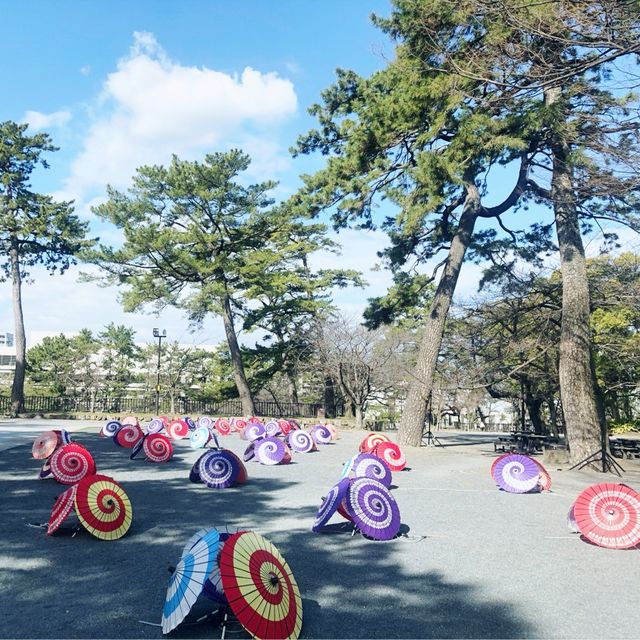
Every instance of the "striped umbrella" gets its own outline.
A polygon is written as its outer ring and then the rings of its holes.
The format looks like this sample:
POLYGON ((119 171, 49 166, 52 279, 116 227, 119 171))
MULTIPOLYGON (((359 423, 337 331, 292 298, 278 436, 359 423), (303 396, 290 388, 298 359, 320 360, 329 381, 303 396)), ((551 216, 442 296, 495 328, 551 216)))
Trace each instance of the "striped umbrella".
POLYGON ((165 428, 165 424, 162 419, 158 418, 153 418, 149 423, 146 428, 146 433, 148 434, 159 433, 165 428))
POLYGON ((196 423, 197 427, 201 427, 209 429, 213 428, 214 423, 212 419, 209 417, 205 416, 201 416, 197 419, 196 423))
POLYGON ((50 463, 50 458, 47 458, 43 464, 43 465, 38 475, 38 479, 44 479, 49 477, 52 475, 50 463))
POLYGON ((288 446, 294 451, 301 453, 307 453, 316 450, 317 448, 313 439, 307 431, 299 430, 293 430, 288 435, 286 439, 288 446))
MULTIPOLYGON (((214 562, 213 567, 203 585, 202 595, 216 602, 224 605, 228 604, 223 592, 219 570, 217 562, 214 562)), ((194 533, 185 544, 181 555, 181 559, 185 557, 200 540, 209 533, 213 532, 217 532, 219 536, 219 541, 218 554, 229 534, 214 527, 209 528, 203 528, 194 533)))
POLYGON ((276 437, 266 437, 254 443, 255 445, 255 453, 256 457, 261 464, 268 465, 276 465, 282 462, 286 453, 286 448, 284 443, 276 437))
POLYGON ((532 458, 538 468, 540 474, 538 484, 540 491, 550 491, 552 484, 551 476, 543 465, 536 458, 532 458))
POLYGON ((385 462, 392 472, 402 471, 406 466, 406 459, 404 454, 398 445, 392 442, 379 442, 374 448, 371 453, 385 462))
POLYGON ((149 435, 148 433, 143 435, 143 436, 132 448, 130 456, 130 461, 136 458, 140 452, 144 450, 144 445, 147 438, 149 435))
POLYGON ((104 540, 115 540, 123 536, 128 530, 132 521, 132 509, 130 501, 125 491, 113 478, 104 475, 96 474, 87 476, 78 483, 75 499, 75 507, 78 517, 85 528, 94 536, 104 540))
POLYGON ((144 439, 143 446, 143 450, 146 456, 150 461, 160 463, 169 461, 173 454, 173 447, 169 438, 161 434, 150 434, 144 439))
POLYGON ((53 431, 48 431, 41 434, 36 438, 32 447, 32 456, 36 459, 45 459, 51 456, 58 446, 59 442, 57 434, 53 431))
POLYGON ((340 475, 340 479, 351 476, 350 475, 356 460, 357 456, 353 456, 343 464, 343 468, 340 475))
POLYGON ((290 422, 284 419, 280 419, 277 421, 280 428, 280 430, 281 434, 285 436, 290 432, 291 428, 290 422))
POLYGON ((331 488, 322 503, 316 515, 316 518, 312 527, 313 532, 319 532, 330 519, 337 510, 339 505, 345 498, 349 489, 350 483, 349 479, 343 478, 331 488))
POLYGON ((67 430, 61 429, 63 430, 54 430, 54 432, 58 437, 58 442, 60 445, 69 444, 72 440, 71 435, 67 430))
POLYGON ((167 433, 172 439, 177 440, 187 437, 189 430, 187 423, 182 420, 174 420, 166 427, 167 433))
POLYGON ((195 430, 197 427, 196 423, 194 421, 191 417, 187 416, 186 416, 182 418, 184 419, 183 420, 187 425, 188 429, 191 431, 195 430))
POLYGON ((208 487, 222 489, 232 486, 240 473, 239 461, 237 456, 229 454, 227 450, 209 450, 200 459, 198 465, 198 473, 203 483, 208 487))
POLYGON ((384 460, 375 455, 367 453, 362 453, 355 457, 351 470, 352 477, 367 477, 375 479, 381 482, 387 488, 391 487, 392 477, 392 472, 384 460))
POLYGON ((77 489, 77 485, 72 485, 72 486, 59 495, 54 504, 48 524, 47 530, 47 534, 50 535, 57 531, 74 506, 77 489))
POLYGON ((86 476, 95 474, 96 470, 95 462, 89 451, 80 445, 74 443, 70 443, 57 449, 51 457, 50 462, 52 475, 59 483, 72 485, 76 483, 86 476))
POLYGON ((223 588, 231 609, 242 626, 255 638, 284 639, 298 639, 302 624, 302 602, 296 581, 286 561, 274 545, 252 530, 231 535, 224 545, 219 557, 219 565, 223 588))
POLYGON ((507 456, 512 454, 508 453, 504 453, 499 456, 495 458, 494 459, 491 464, 490 470, 490 474, 493 479, 494 476, 494 471, 495 467, 498 462, 506 457, 507 456))
POLYGON ((248 475, 246 467, 244 463, 233 451, 229 450, 225 450, 227 455, 232 457, 236 460, 238 467, 238 474, 235 480, 235 484, 245 484, 248 478, 248 475))
POLYGON ((368 433, 365 437, 361 442, 359 446, 359 451, 362 453, 367 453, 372 452, 375 447, 378 443, 385 442, 390 442, 390 438, 384 434, 378 433, 368 433))
POLYGON ((187 552, 183 554, 168 582, 167 591, 161 621, 163 634, 168 634, 182 622, 192 608, 203 589, 204 583, 214 567, 219 548, 219 533, 214 529, 209 529, 200 538, 187 552))
POLYGON ((576 522, 582 534, 591 542, 599 546, 615 549, 628 549, 640 545, 640 494, 627 485, 611 483, 601 483, 590 486, 580 493, 575 502, 573 509, 576 522))
POLYGON ((266 423, 265 426, 266 435, 270 437, 281 435, 282 431, 278 422, 273 420, 266 423))
POLYGON ((123 424, 122 428, 117 432, 114 438, 121 447, 132 448, 143 438, 144 434, 140 426, 126 423, 128 424, 123 424))
POLYGON ((251 442, 247 447, 244 452, 243 455, 243 459, 246 463, 247 462, 255 458, 255 443, 251 442))
POLYGON ((218 418, 215 422, 215 428, 217 432, 221 435, 226 436, 230 434, 231 430, 231 426, 228 420, 224 418, 218 418))
POLYGON ((192 431, 189 437, 190 443, 190 448, 197 449, 205 447, 211 438, 211 434, 208 428, 204 427, 199 427, 192 431))
POLYGON ((524 493, 529 492, 537 486, 539 480, 540 474, 539 468, 535 462, 527 456, 516 454, 509 454, 498 461, 495 466, 493 477, 497 484, 504 490, 511 493, 524 493))
POLYGON ((332 436, 330 430, 326 426, 322 425, 316 425, 310 430, 310 434, 316 443, 317 444, 325 445, 330 443, 332 440, 332 436))
POLYGON ((243 431, 243 438, 251 441, 255 441, 262 438, 266 436, 266 431, 265 426, 261 423, 250 422, 243 431))
POLYGON ((369 478, 354 478, 350 483, 347 498, 348 511, 354 522, 363 534, 375 540, 388 540, 394 538, 399 532, 401 523, 398 505, 388 489, 379 481, 369 478))
POLYGON ((139 426, 140 423, 136 417, 131 415, 124 418, 123 418, 121 422, 123 426, 128 425, 139 426))
POLYGON ((117 420, 110 420, 102 427, 101 431, 101 435, 108 437, 113 437, 122 426, 121 422, 117 420))

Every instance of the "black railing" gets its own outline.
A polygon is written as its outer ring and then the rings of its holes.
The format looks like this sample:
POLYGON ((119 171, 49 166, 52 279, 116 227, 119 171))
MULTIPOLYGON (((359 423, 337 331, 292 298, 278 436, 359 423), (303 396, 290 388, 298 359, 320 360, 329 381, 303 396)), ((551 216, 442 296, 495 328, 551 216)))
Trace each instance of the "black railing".
MULTIPOLYGON (((76 397, 58 396, 25 396, 24 411, 31 413, 68 413, 73 412, 151 414, 155 414, 155 398, 121 397, 100 397, 80 396, 76 397)), ((243 416, 241 401, 237 399, 223 400, 218 402, 177 398, 174 401, 174 412, 170 400, 164 398, 160 403, 160 414, 230 416, 243 416)), ((318 403, 285 403, 255 400, 254 404, 257 415, 273 417, 315 417, 323 405, 318 403)), ((11 405, 10 397, 0 395, 0 413, 9 414, 11 405)))

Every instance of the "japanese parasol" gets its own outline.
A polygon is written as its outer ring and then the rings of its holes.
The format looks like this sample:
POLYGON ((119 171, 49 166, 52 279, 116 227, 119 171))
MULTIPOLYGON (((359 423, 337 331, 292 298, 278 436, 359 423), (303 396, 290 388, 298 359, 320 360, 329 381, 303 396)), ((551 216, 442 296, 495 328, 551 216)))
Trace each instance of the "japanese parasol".
POLYGON ((343 464, 343 468, 340 475, 340 479, 344 478, 349 476, 353 468, 357 456, 353 456, 343 464))
POLYGON ((38 475, 38 479, 44 479, 51 476, 52 475, 50 463, 50 458, 47 458, 43 464, 43 465, 38 475))
POLYGON ((53 431, 48 431, 39 435, 34 442, 32 449, 32 456, 36 459, 45 459, 51 456, 58 446, 59 442, 57 434, 53 431))
POLYGON ((255 638, 267 639, 298 639, 302 624, 302 602, 296 581, 286 561, 273 544, 252 530, 231 535, 224 545, 219 557, 219 565, 224 593, 233 612, 242 626, 255 638))
POLYGON ((181 439, 187 437, 189 430, 187 423, 183 420, 173 420, 166 428, 168 434, 171 438, 176 440, 181 439))
POLYGON ((227 420, 223 418, 218 418, 215 422, 214 426, 217 432, 221 435, 225 436, 230 434, 231 430, 231 426, 227 420))
POLYGON ((541 491, 550 491, 552 485, 551 476, 543 465, 537 459, 533 458, 532 459, 538 467, 540 475, 538 481, 538 485, 541 491))
POLYGON ((312 531, 317 532, 326 524, 337 510, 339 505, 344 499, 349 489, 350 483, 349 479, 343 478, 330 489, 317 512, 315 521, 312 527, 312 531))
POLYGON ((316 443, 317 444, 325 445, 330 443, 333 438, 330 430, 326 426, 322 425, 316 425, 311 429, 310 434, 316 443))
POLYGON ((117 420, 111 420, 104 425, 101 430, 101 435, 109 437, 113 437, 119 430, 122 426, 121 422, 117 420))
POLYGON ((139 425, 134 425, 126 422, 118 431, 114 437, 120 446, 127 448, 132 448, 145 436, 139 425))
POLYGON ((125 491, 113 478, 99 474, 86 476, 78 483, 75 499, 75 506, 78 517, 85 528, 94 536, 106 540, 114 540, 123 536, 128 530, 132 521, 132 509, 130 501, 125 491))
MULTIPOLYGON (((228 604, 222 589, 221 579, 217 562, 214 562, 211 572, 203 584, 202 596, 203 595, 221 604, 228 604)), ((209 533, 214 532, 218 533, 219 537, 219 541, 218 554, 229 535, 229 534, 218 530, 217 528, 211 527, 201 529, 191 536, 185 544, 182 552, 181 559, 185 557, 200 540, 209 533)))
POLYGON ((242 418, 233 418, 232 421, 232 427, 233 429, 241 434, 241 437, 245 437, 243 435, 244 430, 248 424, 247 421, 242 418))
POLYGON ((199 459, 197 472, 202 482, 209 487, 221 489, 227 488, 233 485, 240 472, 239 459, 234 455, 230 455, 227 450, 212 450, 208 451, 199 459))
POLYGON ((495 482, 504 490, 511 493, 525 493, 531 491, 537 486, 540 475, 540 471, 538 466, 532 459, 527 456, 518 454, 510 454, 500 459, 495 465, 493 475, 495 482))
POLYGON ((210 417, 206 416, 201 416, 197 419, 196 423, 197 427, 203 427, 209 429, 213 428, 213 421, 210 417))
POLYGON ((384 461, 392 472, 402 471, 406 466, 406 459, 404 454, 397 444, 389 441, 390 442, 380 442, 376 445, 371 453, 384 461))
POLYGON ((290 431, 292 427, 291 426, 289 422, 285 419, 279 419, 278 422, 280 428, 281 434, 286 436, 290 431))
POLYGON ((247 482, 248 475, 246 467, 243 462, 233 451, 229 450, 225 450, 226 454, 236 459, 238 466, 238 474, 235 480, 235 484, 243 484, 247 482))
POLYGON ((387 488, 380 482, 371 478, 356 478, 351 480, 346 499, 349 514, 360 531, 366 536, 376 540, 388 540, 393 538, 398 534, 401 522, 399 508, 395 500, 387 488))
POLYGON ((265 426, 266 435, 271 437, 281 435, 282 431, 278 422, 273 420, 266 423, 265 426))
POLYGON ((570 530, 575 533, 581 533, 575 518, 574 509, 574 503, 569 510, 567 517, 567 524, 570 530))
POLYGON ((329 431, 331 434, 332 440, 336 440, 340 439, 339 433, 338 432, 336 428, 331 424, 326 424, 325 426, 329 431))
POLYGON ((351 466, 350 473, 353 477, 367 477, 375 479, 381 482, 388 488, 391 486, 392 478, 392 473, 389 467, 381 457, 368 453, 362 453, 355 457, 351 466))
POLYGON ((246 462, 255 459, 255 443, 251 442, 247 447, 244 452, 243 455, 243 460, 246 462))
POLYGON ((573 508, 576 522, 581 532, 590 542, 603 547, 617 549, 628 549, 640 544, 640 494, 627 485, 611 483, 600 483, 589 487, 579 494, 573 508))
POLYGON ((188 429, 191 431, 195 430, 197 427, 196 423, 194 421, 191 417, 187 416, 186 416, 182 418, 184 419, 183 420, 187 425, 188 429))
POLYGON ((507 456, 512 455, 511 453, 503 453, 492 461, 490 468, 490 474, 493 479, 494 476, 494 471, 496 464, 507 456))
POLYGON ((207 453, 203 453, 196 461, 192 466, 189 476, 189 480, 194 483, 201 482, 199 471, 199 464, 202 457, 204 457, 207 453))
POLYGON ((383 434, 379 433, 369 433, 361 442, 359 446, 359 451, 362 453, 367 453, 372 451, 378 443, 383 442, 389 442, 390 438, 383 434))
POLYGON ((259 439, 265 437, 266 433, 265 426, 261 423, 250 422, 244 429, 242 433, 242 437, 249 440, 254 442, 259 439))
POLYGON ((162 419, 158 418, 152 418, 146 428, 146 433, 151 434, 160 432, 165 428, 165 424, 162 419))
POLYGON ((59 495, 54 504, 48 524, 47 530, 47 534, 50 535, 56 532, 63 522, 74 507, 77 485, 73 485, 59 495))
POLYGON ((145 441, 149 435, 148 433, 143 435, 143 436, 133 447, 131 451, 130 458, 132 460, 143 450, 145 441))
POLYGON ((290 448, 299 453, 307 453, 317 449, 313 438, 305 431, 297 429, 289 432, 287 436, 286 440, 290 448))
POLYGON ((144 440, 143 445, 143 449, 146 457, 153 462, 168 462, 171 458, 173 454, 173 447, 169 438, 162 434, 149 434, 144 440))
POLYGON ((75 484, 86 476, 94 474, 96 470, 95 462, 89 451, 80 445, 74 443, 70 443, 57 449, 51 457, 50 461, 52 476, 59 482, 63 484, 75 484))
POLYGON ((139 422, 137 418, 134 416, 129 415, 124 418, 123 418, 121 422, 123 426, 126 425, 132 425, 139 426, 139 422))
POLYGON ((54 431, 57 435, 58 436, 59 444, 68 444, 72 441, 71 434, 67 431, 63 429, 59 430, 54 430, 54 431))
POLYGON ((211 437, 211 433, 207 427, 198 427, 191 432, 189 437, 190 443, 190 447, 194 449, 198 449, 206 446, 209 441, 211 437))
POLYGON ((187 552, 183 554, 168 582, 167 590, 161 621, 163 634, 168 634, 182 622, 192 608, 203 589, 204 583, 214 567, 219 548, 219 535, 216 529, 209 529, 201 537, 187 552))
POLYGON ((276 465, 284 461, 286 452, 286 448, 284 443, 276 437, 266 437, 254 443, 255 445, 255 456, 261 464, 268 465, 276 465))

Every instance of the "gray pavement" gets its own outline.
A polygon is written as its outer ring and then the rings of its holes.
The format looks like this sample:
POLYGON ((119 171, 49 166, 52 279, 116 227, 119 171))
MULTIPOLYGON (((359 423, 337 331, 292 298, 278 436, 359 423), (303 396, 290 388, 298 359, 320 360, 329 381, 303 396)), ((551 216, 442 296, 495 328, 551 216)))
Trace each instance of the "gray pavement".
MULTIPOLYGON (((126 536, 115 542, 102 542, 82 531, 73 538, 69 527, 50 537, 26 524, 47 521, 54 500, 65 488, 52 480, 35 480, 40 463, 31 458, 32 431, 23 443, 0 452, 0 518, 5 539, 0 555, 0 638, 161 638, 161 629, 138 621, 160 621, 169 565, 177 562, 184 542, 200 527, 229 525, 251 528, 268 537, 288 560, 303 596, 304 617, 301 638, 639 638, 640 552, 601 549, 583 541, 566 527, 566 514, 576 495, 589 484, 618 478, 593 472, 549 469, 554 483, 551 494, 515 495, 498 491, 488 473, 494 455, 491 434, 436 433, 446 446, 406 451, 410 469, 394 474, 394 495, 400 506, 405 536, 389 542, 375 542, 354 536, 336 515, 323 535, 309 531, 321 498, 340 475, 341 463, 356 452, 362 432, 343 432, 342 439, 311 454, 295 454, 293 465, 271 467, 248 462, 248 484, 220 491, 189 483, 189 468, 199 454, 180 441, 173 460, 165 465, 129 460, 127 451, 98 436, 98 423, 39 422, 38 428, 65 427, 92 451, 99 471, 117 479, 129 493, 134 509, 134 523, 126 536)), ((220 638, 220 628, 206 625, 178 628, 171 637, 220 638)), ((624 482, 640 490, 640 462, 625 461, 624 482)), ((246 444, 235 435, 223 439, 223 445, 241 454, 246 444)))

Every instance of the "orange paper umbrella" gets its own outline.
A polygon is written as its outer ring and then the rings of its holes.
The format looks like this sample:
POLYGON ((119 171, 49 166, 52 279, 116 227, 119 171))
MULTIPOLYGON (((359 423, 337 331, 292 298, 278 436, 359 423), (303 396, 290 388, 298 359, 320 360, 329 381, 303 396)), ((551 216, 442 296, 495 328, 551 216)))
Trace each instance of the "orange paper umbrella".
POLYGON ((130 501, 125 491, 113 478, 99 474, 95 474, 86 477, 78 483, 75 499, 75 509, 82 525, 94 536, 106 540, 114 540, 120 538, 128 531, 132 521, 132 509, 130 501))
POLYGON ((48 431, 39 435, 36 439, 32 447, 32 454, 35 459, 45 459, 52 455, 59 443, 58 435, 53 431, 48 431))
POLYGON ((94 474, 96 470, 95 462, 89 451, 80 445, 74 443, 70 443, 57 449, 51 457, 50 461, 51 471, 53 476, 58 482, 71 485, 76 483, 86 476, 94 474))
POLYGON ((302 602, 296 581, 286 561, 273 544, 255 532, 246 531, 231 535, 225 543, 219 557, 219 565, 223 589, 232 610, 238 620, 249 633, 256 638, 283 639, 299 637, 302 623, 302 602))
POLYGON ((52 510, 47 530, 47 534, 50 535, 57 531, 70 512, 74 505, 75 501, 75 497, 77 489, 77 485, 72 485, 57 498, 52 510))
POLYGON ((372 452, 375 447, 378 443, 385 442, 390 442, 390 438, 383 434, 379 433, 369 433, 361 442, 359 446, 359 451, 362 453, 368 453, 372 452))

